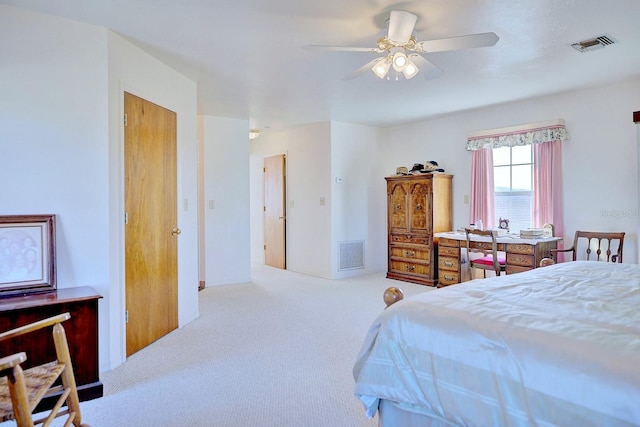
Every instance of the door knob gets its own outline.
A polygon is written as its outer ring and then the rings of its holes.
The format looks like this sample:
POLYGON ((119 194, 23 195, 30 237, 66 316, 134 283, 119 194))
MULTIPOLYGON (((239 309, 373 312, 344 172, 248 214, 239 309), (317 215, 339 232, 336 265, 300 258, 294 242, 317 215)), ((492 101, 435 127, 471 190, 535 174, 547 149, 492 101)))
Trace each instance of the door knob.
POLYGON ((172 233, 173 236, 176 236, 180 234, 181 232, 181 230, 180 229, 176 227, 177 228, 173 228, 171 233, 172 233))

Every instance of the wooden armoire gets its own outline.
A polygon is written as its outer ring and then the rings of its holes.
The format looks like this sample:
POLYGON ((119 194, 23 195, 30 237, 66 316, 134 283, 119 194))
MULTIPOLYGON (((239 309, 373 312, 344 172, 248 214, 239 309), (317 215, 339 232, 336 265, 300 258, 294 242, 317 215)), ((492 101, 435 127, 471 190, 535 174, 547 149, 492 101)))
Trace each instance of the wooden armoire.
POLYGON ((436 173, 415 175, 402 175, 387 177, 388 239, 388 278, 433 286, 437 285, 437 241, 434 241, 434 233, 452 231, 452 175, 436 173))

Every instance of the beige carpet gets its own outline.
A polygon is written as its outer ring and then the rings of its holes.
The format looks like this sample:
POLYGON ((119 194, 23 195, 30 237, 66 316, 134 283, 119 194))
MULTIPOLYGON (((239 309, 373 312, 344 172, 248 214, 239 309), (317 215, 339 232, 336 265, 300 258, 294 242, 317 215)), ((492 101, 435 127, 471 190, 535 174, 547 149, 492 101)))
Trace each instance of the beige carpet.
POLYGON ((93 427, 110 426, 269 426, 275 427, 330 426, 376 426, 378 421, 367 419, 360 403, 353 394, 352 367, 370 323, 384 308, 382 293, 389 286, 399 286, 408 296, 434 288, 385 279, 383 273, 342 280, 325 280, 255 264, 252 270, 252 283, 207 288, 200 292, 200 318, 135 354, 115 370, 100 374, 105 387, 105 397, 82 403, 83 419, 93 427))

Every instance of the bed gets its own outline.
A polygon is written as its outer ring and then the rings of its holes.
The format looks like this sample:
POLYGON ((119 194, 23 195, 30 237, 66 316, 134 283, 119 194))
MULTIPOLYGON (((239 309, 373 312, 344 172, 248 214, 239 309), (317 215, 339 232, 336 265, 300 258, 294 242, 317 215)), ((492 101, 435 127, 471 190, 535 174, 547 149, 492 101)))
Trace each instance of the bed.
POLYGON ((578 261, 553 265, 517 274, 472 281, 422 293, 398 302, 384 310, 371 325, 353 368, 356 395, 363 404, 369 418, 378 414, 380 426, 470 425, 479 426, 640 426, 640 265, 578 261))

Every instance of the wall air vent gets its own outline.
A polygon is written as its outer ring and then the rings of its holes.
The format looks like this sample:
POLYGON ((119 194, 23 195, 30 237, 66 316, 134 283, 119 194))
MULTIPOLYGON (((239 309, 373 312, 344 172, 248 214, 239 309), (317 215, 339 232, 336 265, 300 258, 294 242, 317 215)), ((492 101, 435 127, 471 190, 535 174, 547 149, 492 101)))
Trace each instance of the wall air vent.
POLYGON ((595 38, 578 42, 571 44, 571 47, 581 52, 585 52, 600 49, 615 43, 614 39, 607 35, 602 35, 595 38))
POLYGON ((339 271, 346 270, 364 268, 364 241, 344 241, 339 243, 339 264, 338 269, 339 271))

